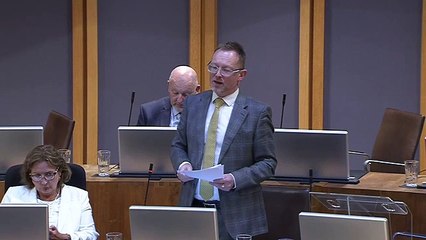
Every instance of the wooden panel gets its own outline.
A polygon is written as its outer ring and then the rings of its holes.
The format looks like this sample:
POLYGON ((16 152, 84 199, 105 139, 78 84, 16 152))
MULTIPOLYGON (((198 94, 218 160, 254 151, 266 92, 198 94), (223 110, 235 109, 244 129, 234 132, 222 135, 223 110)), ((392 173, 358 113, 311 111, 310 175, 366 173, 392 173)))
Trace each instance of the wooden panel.
POLYGON ((86 143, 87 149, 85 163, 92 164, 96 164, 97 160, 98 138, 98 38, 98 34, 97 27, 98 29, 97 14, 97 0, 88 0, 86 5, 87 17, 87 89, 86 93, 87 99, 87 111, 86 115, 87 127, 86 143))
POLYGON ((323 129, 323 121, 324 123, 323 114, 324 104, 323 100, 324 96, 324 30, 325 0, 314 0, 313 21, 313 66, 312 73, 313 71, 312 82, 312 129, 323 129))
POLYGON ((85 107, 84 94, 85 65, 84 42, 84 28, 83 5, 83 0, 72 0, 72 8, 73 50, 73 118, 75 121, 75 126, 73 134, 73 162, 81 164, 83 163, 84 155, 84 112, 85 107))
POLYGON ((197 0, 190 0, 190 10, 189 8, 190 16, 190 31, 189 36, 190 34, 189 55, 189 65, 199 74, 201 73, 203 68, 201 63, 202 51, 202 6, 201 1, 197 0))
POLYGON ((217 0, 203 0, 202 13, 203 22, 202 29, 202 53, 201 64, 202 68, 200 73, 201 79, 202 91, 210 89, 210 75, 208 72, 206 67, 211 58, 212 55, 217 46, 217 0))
POLYGON ((312 87, 311 89, 312 71, 312 18, 312 0, 300 0, 300 41, 299 64, 299 128, 303 128, 308 129, 311 127, 311 95, 312 87))

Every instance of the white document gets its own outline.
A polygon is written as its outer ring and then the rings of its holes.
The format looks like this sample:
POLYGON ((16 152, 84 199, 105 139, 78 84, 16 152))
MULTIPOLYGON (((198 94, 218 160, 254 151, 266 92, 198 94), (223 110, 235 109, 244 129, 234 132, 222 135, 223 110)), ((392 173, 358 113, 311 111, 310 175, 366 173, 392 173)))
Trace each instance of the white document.
POLYGON ((224 172, 224 166, 221 164, 208 168, 199 170, 195 170, 191 171, 183 172, 184 175, 194 178, 196 178, 207 181, 212 181, 216 179, 220 179, 223 178, 224 172))

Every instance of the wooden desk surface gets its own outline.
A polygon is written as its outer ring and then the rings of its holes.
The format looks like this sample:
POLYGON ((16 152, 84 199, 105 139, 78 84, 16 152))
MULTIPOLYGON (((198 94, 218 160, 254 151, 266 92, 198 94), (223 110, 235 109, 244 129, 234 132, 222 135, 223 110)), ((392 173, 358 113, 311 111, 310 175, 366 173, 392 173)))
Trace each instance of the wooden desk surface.
MULTIPOLYGON (((144 205, 147 178, 107 178, 96 177, 97 167, 84 165, 87 175, 87 188, 93 210, 93 214, 97 229, 100 234, 100 240, 105 239, 105 233, 112 231, 118 231, 122 232, 125 240, 130 240, 130 227, 129 214, 128 210, 131 205, 144 205)), ((389 197, 395 201, 401 201, 407 204, 413 216, 413 232, 426 234, 426 189, 407 188, 403 186, 404 180, 404 174, 376 173, 368 173, 361 179, 359 184, 314 183, 312 190, 316 192, 321 192, 383 196, 389 197)), ((176 178, 171 179, 151 180, 148 193, 147 205, 155 205, 174 206, 177 204, 180 191, 180 183, 176 178)), ((411 222, 410 217, 397 215, 392 215, 390 218, 391 231, 409 231, 411 222)), ((263 184, 270 185, 281 185, 297 187, 301 187, 301 184, 293 183, 272 181, 268 181, 263 184)), ((321 204, 312 201, 312 211, 328 211, 321 204)), ((4 182, 0 180, 0 197, 2 198, 4 194, 4 182)), ((426 181, 426 175, 421 177, 426 181)))

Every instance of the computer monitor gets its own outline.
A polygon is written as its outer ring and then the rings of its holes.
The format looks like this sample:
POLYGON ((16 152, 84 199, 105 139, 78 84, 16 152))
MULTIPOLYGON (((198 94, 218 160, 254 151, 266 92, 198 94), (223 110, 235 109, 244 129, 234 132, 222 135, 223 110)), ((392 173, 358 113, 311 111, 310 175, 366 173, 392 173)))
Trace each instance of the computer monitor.
POLYGON ((9 127, 0 127, 0 175, 4 176, 8 168, 14 165, 21 164, 23 163, 27 154, 35 147, 39 145, 43 144, 43 126, 11 126, 9 127))
POLYGON ((215 208, 178 207, 158 206, 130 206, 129 210, 130 214, 131 239, 157 240, 174 239, 197 240, 201 239, 206 240, 219 240, 218 235, 217 214, 215 208))
POLYGON ((0 239, 15 240, 30 239, 49 240, 48 226, 48 206, 43 204, 0 204, 0 239))
POLYGON ((299 215, 299 220, 301 236, 301 240, 339 240, 343 239, 348 240, 389 240, 388 222, 386 218, 379 217, 333 214, 309 212, 301 212, 299 215))
POLYGON ((119 175, 124 176, 147 176, 150 168, 150 164, 153 164, 153 176, 170 177, 176 177, 176 172, 171 162, 170 157, 171 144, 176 132, 176 127, 157 127, 135 126, 137 127, 120 126, 118 129, 119 155, 119 159, 120 171, 119 175))
POLYGON ((309 181, 310 177, 314 181, 347 182, 353 180, 350 176, 349 171, 348 148, 348 131, 320 130, 288 129, 275 129, 274 136, 275 152, 278 163, 274 178, 277 179, 301 181, 309 181))

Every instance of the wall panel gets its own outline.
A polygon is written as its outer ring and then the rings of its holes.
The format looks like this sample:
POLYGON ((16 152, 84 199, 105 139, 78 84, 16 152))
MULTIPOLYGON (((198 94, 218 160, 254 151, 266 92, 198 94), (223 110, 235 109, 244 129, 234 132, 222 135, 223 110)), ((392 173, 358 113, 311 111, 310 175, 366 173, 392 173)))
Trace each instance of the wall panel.
POLYGON ((131 125, 136 124, 139 111, 139 105, 145 102, 153 100, 167 95, 167 81, 171 71, 175 66, 189 63, 189 1, 159 0, 140 1, 136 0, 125 0, 121 1, 109 0, 101 0, 98 5, 99 29, 99 147, 112 150, 112 161, 117 162, 118 143, 117 138, 117 128, 121 125, 127 125, 129 113, 131 93, 135 90, 136 96, 132 113, 131 125))
POLYGON ((241 43, 245 49, 247 55, 246 66, 248 74, 241 84, 241 93, 253 97, 270 105, 273 110, 273 121, 275 128, 280 126, 282 99, 283 92, 287 94, 284 116, 283 127, 298 128, 298 75, 299 43, 299 0, 267 0, 263 1, 247 0, 222 1, 218 3, 218 42, 237 41, 241 43))
MULTIPOLYGON (((420 65, 422 0, 377 0, 373 1, 365 0, 326 0, 325 36, 325 55, 324 128, 335 129, 348 129, 350 148, 364 151, 371 153, 372 148, 385 108, 390 107, 413 112, 420 112, 420 65)), ((361 160, 352 159, 352 168, 362 168, 361 160)))

